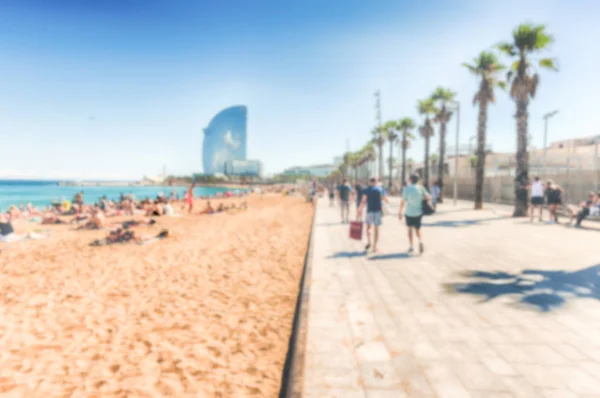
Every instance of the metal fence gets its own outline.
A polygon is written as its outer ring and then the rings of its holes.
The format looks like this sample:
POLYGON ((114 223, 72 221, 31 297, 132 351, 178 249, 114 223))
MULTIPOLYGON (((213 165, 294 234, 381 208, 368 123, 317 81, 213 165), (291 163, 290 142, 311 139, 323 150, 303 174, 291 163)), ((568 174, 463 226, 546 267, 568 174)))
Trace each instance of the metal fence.
MULTIPOLYGON (((597 158, 586 156, 566 156, 562 159, 548 159, 545 163, 542 156, 530 156, 529 177, 539 176, 544 182, 551 180, 563 189, 563 202, 567 204, 580 202, 585 199, 590 191, 598 192, 600 188, 600 172, 597 158)), ((496 156, 488 161, 485 174, 483 200, 489 202, 512 204, 515 199, 515 156, 500 157, 496 156)), ((457 195, 459 199, 474 200, 475 182, 475 170, 469 166, 460 168, 456 176, 452 175, 447 177, 444 192, 447 198, 453 195, 453 184, 455 177, 457 184, 457 195)))

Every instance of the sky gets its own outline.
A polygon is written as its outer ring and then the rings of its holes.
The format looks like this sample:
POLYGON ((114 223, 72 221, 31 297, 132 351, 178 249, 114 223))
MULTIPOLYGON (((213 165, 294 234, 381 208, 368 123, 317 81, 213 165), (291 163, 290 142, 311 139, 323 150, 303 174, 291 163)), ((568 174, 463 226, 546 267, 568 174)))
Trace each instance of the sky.
MULTIPOLYGON (((525 21, 546 24, 548 32, 555 36, 555 43, 543 56, 558 58, 559 72, 543 71, 536 99, 530 104, 530 131, 535 147, 543 146, 543 114, 556 109, 561 111, 549 122, 549 141, 597 134, 594 93, 600 92, 600 79, 596 78, 600 57, 595 38, 600 36, 600 2, 593 0, 556 1, 390 0, 217 1, 191 0, 1 0, 0 11, 0 178, 140 179, 143 175, 159 175, 166 164, 167 174, 183 175, 202 171, 202 131, 219 110, 234 105, 248 106, 248 158, 261 160, 268 175, 289 167, 328 163, 345 151, 348 142, 352 151, 364 146, 375 124, 374 91, 380 90, 383 121, 409 116, 419 121, 415 101, 426 97, 439 85, 455 90, 461 103, 460 132, 462 145, 476 133, 477 109, 471 103, 478 82, 461 64, 472 60, 479 52, 511 37, 512 28, 525 21)), ((497 92, 497 103, 489 108, 487 137, 495 152, 513 152, 516 146, 515 105, 504 92, 497 92)), ((423 158, 423 140, 418 139, 408 155, 417 161, 423 158)), ((450 121, 448 145, 454 144, 455 120, 450 121)))

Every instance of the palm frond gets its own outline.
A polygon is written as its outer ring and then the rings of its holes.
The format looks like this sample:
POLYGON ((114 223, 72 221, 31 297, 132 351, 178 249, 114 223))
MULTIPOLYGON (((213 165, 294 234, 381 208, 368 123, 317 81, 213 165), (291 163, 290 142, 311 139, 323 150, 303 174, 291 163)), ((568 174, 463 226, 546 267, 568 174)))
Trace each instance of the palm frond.
POLYGON ((450 101, 454 99, 456 95, 456 93, 449 89, 440 86, 435 89, 430 98, 435 101, 446 102, 446 101, 450 101))
POLYGON ((558 68, 556 64, 556 60, 551 58, 544 58, 539 60, 539 66, 543 68, 550 69, 556 71, 558 71, 558 68))
POLYGON ((502 42, 498 44, 497 43, 496 48, 503 53, 511 57, 516 55, 517 53, 515 47, 512 43, 508 42, 502 42))
POLYGON ((474 74, 478 74, 478 70, 477 67, 471 64, 467 63, 462 63, 462 66, 466 67, 470 72, 474 74))
POLYGON ((506 75, 506 80, 507 82, 511 82, 512 78, 513 78, 514 72, 513 70, 509 70, 506 75))

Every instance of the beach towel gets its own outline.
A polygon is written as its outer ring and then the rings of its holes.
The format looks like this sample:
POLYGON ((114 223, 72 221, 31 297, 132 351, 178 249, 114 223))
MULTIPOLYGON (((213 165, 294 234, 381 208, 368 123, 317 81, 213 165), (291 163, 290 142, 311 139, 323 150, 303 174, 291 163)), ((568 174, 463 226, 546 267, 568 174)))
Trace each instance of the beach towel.
POLYGON ((6 243, 10 243, 17 242, 25 240, 38 240, 45 239, 49 235, 32 232, 32 233, 22 235, 13 233, 6 235, 0 236, 0 242, 6 243))

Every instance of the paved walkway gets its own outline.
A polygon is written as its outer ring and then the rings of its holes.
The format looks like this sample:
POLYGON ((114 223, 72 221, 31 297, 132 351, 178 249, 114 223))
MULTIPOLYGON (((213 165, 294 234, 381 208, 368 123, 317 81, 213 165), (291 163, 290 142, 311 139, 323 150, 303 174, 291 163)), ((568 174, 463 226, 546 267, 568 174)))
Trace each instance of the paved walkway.
MULTIPOLYGON (((502 217, 503 206, 494 206, 494 210, 472 211, 470 203, 462 202, 455 208, 450 204, 441 205, 438 214, 424 219, 426 254, 409 258, 405 253, 408 246, 404 225, 394 216, 385 216, 379 255, 366 257, 362 251, 365 244, 348 239, 348 225, 341 224, 337 208, 330 208, 327 200, 320 200, 315 225, 304 379, 304 397, 311 398, 499 397, 600 397, 600 232, 529 222, 502 217)), ((392 202, 392 212, 397 214, 398 200, 392 202)))

